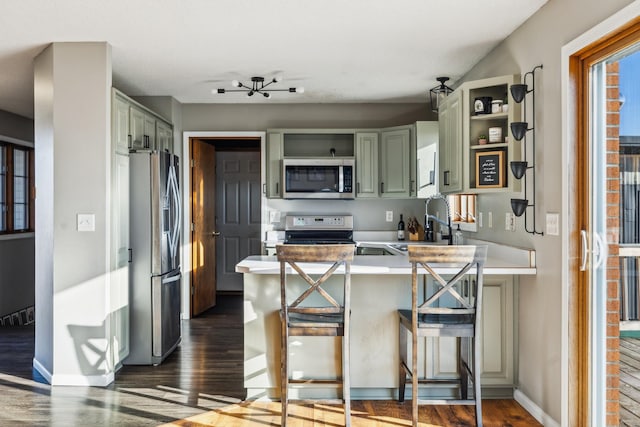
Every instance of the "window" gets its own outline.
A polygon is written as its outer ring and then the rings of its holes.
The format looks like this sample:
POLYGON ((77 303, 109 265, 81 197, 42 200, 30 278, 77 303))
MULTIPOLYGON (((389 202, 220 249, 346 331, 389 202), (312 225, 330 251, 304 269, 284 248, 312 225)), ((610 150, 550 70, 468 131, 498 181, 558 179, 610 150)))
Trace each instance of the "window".
POLYGON ((0 234, 25 232, 34 230, 33 177, 33 149, 19 145, 0 141, 0 234))

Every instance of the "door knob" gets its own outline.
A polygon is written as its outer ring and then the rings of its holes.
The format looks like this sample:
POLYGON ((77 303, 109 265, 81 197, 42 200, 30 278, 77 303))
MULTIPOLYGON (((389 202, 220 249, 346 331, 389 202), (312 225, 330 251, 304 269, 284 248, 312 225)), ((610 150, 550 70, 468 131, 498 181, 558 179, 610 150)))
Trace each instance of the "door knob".
POLYGON ((220 232, 214 232, 216 231, 212 232, 211 231, 211 235, 215 237, 220 236, 220 232))

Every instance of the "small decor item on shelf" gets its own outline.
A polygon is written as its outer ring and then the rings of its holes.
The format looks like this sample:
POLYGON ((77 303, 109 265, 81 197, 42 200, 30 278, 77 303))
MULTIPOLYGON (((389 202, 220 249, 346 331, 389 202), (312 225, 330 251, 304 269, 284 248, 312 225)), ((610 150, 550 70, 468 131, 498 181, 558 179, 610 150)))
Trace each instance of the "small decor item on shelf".
POLYGON ((487 144, 487 139, 486 135, 480 135, 478 138, 478 143, 479 145, 483 145, 487 144))
POLYGON ((503 142, 502 135, 502 128, 500 127, 492 127, 490 128, 489 129, 489 142, 492 143, 499 143, 503 142))
POLYGON ((491 113, 494 114, 500 113, 502 112, 502 108, 503 102, 502 100, 492 100, 491 107, 491 113))
POLYGON ((474 100, 474 112, 476 115, 481 114, 491 114, 491 109, 492 97, 484 96, 482 97, 476 97, 474 100))
POLYGON ((504 113, 508 113, 509 109, 509 105, 507 104, 503 104, 501 108, 503 114, 504 113))

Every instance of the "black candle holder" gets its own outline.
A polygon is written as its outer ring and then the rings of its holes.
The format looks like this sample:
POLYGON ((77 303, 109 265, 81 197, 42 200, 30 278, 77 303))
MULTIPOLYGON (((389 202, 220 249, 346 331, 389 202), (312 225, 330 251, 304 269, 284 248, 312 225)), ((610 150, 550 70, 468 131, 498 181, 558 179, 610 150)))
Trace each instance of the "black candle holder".
POLYGON ((523 139, 529 129, 528 128, 528 123, 526 122, 512 122, 510 125, 511 132, 517 142, 523 139))
POLYGON ((515 84, 510 87, 510 91, 513 99, 516 103, 519 103, 523 101, 525 96, 529 92, 527 84, 515 84))
POLYGON ((516 179, 521 179, 524 175, 526 171, 528 168, 528 162, 526 161, 513 161, 511 162, 510 163, 510 167, 513 174, 516 179))
POLYGON ((511 202, 511 207, 514 214, 518 217, 522 216, 528 206, 528 200, 526 199, 513 199, 512 197, 511 202))

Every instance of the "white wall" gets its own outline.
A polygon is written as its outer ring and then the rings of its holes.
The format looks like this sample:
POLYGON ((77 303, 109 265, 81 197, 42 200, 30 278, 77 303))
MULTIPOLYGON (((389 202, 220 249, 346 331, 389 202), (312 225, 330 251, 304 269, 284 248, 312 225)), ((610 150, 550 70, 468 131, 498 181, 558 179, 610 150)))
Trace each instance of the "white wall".
POLYGON ((34 366, 53 384, 84 384, 105 385, 113 380, 114 368, 107 363, 110 340, 108 301, 110 230, 110 130, 111 48, 105 43, 53 43, 35 59, 34 70, 35 95, 36 199, 36 339, 34 366), (95 214, 95 231, 81 232, 76 229, 76 215, 81 214, 95 214))
MULTIPOLYGON (((544 229, 544 217, 547 212, 558 212, 561 216, 572 214, 562 210, 562 157, 561 50, 562 46, 630 3, 630 0, 552 0, 479 63, 463 79, 472 80, 499 75, 523 73, 542 63, 544 67, 536 84, 536 128, 537 161, 536 175, 538 188, 536 203, 537 229, 544 229)), ((535 248, 537 256, 537 276, 521 278, 519 308, 519 389, 557 423, 561 418, 561 307, 562 242, 560 236, 533 236, 523 232, 523 216, 517 222, 517 233, 493 230, 492 241, 514 241, 523 246, 535 248)), ((508 196, 482 197, 478 203, 480 211, 492 206, 495 218, 504 218, 504 213, 510 210, 508 196)))

